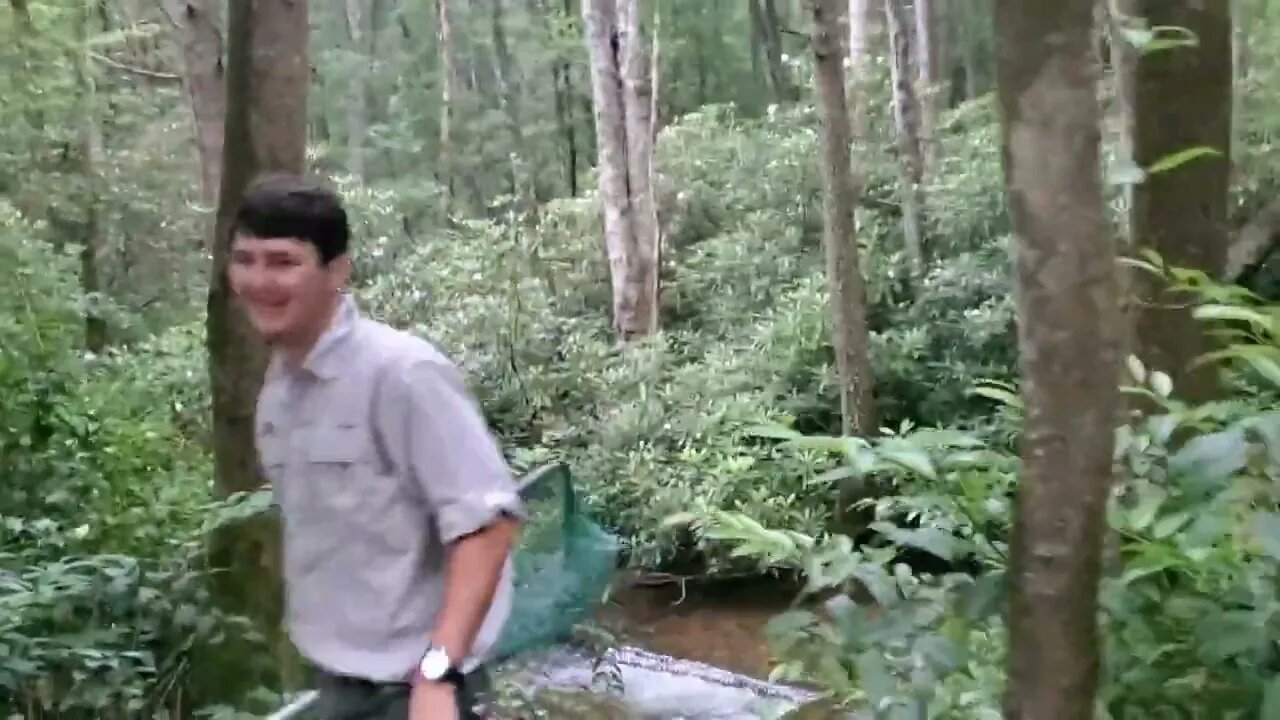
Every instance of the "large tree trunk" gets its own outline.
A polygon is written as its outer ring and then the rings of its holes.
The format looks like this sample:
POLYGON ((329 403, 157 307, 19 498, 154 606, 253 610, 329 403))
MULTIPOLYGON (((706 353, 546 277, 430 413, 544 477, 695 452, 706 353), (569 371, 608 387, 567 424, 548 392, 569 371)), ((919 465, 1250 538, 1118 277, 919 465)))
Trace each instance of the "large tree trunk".
MULTIPOLYGON (((306 113, 310 74, 308 59, 308 6, 305 0, 241 0, 230 4, 228 28, 227 105, 221 182, 208 303, 207 339, 212 393, 215 484, 220 495, 257 489, 264 483, 255 449, 254 422, 256 401, 265 365, 265 348, 231 295, 226 276, 230 253, 234 220, 245 188, 256 177, 265 172, 303 172, 306 167, 306 113)), ((281 612, 278 527, 261 521, 232 529, 215 538, 211 562, 230 569, 221 585, 225 602, 259 620, 272 637, 281 612)))
MULTIPOLYGON (((1127 66, 1133 74, 1121 82, 1132 117, 1132 148, 1134 162, 1145 168, 1180 151, 1207 146, 1221 154, 1214 157, 1202 157, 1166 171, 1149 175, 1133 189, 1129 227, 1135 249, 1154 248, 1169 264, 1197 269, 1216 277, 1224 272, 1229 241, 1228 209, 1230 177, 1232 98, 1231 14, 1229 1, 1203 2, 1196 0, 1127 0, 1127 14, 1145 19, 1148 24, 1189 28, 1198 38, 1198 46, 1173 48, 1144 53, 1127 66)), ((1187 298, 1171 292, 1158 280, 1139 275, 1136 326, 1137 351, 1147 365, 1171 375, 1177 395, 1192 401, 1214 398, 1218 390, 1217 375, 1212 365, 1191 366, 1194 359, 1212 347, 1201 325, 1191 317, 1187 298)))
POLYGON ((170 20, 179 29, 184 69, 182 76, 190 104, 201 176, 201 201, 209 209, 217 205, 222 164, 223 126, 226 113, 226 95, 223 59, 223 36, 221 30, 221 3, 210 0, 164 0, 163 7, 170 20))
POLYGON ((824 189, 823 208, 823 237, 832 321, 833 336, 839 379, 843 434, 868 436, 876 430, 876 418, 873 396, 873 378, 869 357, 869 342, 865 314, 865 288, 859 265, 854 210, 861 192, 861 181, 855 177, 850 152, 850 117, 846 98, 840 23, 840 0, 806 0, 811 20, 811 44, 815 65, 815 77, 820 117, 821 172, 824 189))
POLYGON ((586 41, 591 61, 591 77, 598 142, 600 197, 603 206, 605 243, 612 281, 614 324, 619 341, 625 343, 653 334, 658 330, 658 239, 650 177, 654 141, 647 41, 642 32, 637 0, 622 0, 617 7, 612 0, 589 0, 582 5, 586 41))
POLYGON ((1006 187, 1015 235, 1019 342, 1026 420, 1022 441, 1023 472, 1016 507, 1011 556, 1012 591, 1008 611, 1009 642, 1006 719, 1092 719, 1100 663, 1097 596, 1112 459, 1114 422, 1118 406, 1119 336, 1116 252, 1106 221, 1100 175, 1100 111, 1097 90, 1098 73, 1092 46, 1093 0, 1057 0, 1053 3, 996 0, 998 90, 1006 187))

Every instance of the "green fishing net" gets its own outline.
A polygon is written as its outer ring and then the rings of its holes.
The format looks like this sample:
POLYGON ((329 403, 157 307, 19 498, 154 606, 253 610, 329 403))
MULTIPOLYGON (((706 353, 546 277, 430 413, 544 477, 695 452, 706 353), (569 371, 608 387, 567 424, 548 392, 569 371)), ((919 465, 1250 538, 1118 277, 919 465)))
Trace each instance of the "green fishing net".
POLYGON ((530 473, 521 481, 521 494, 530 513, 520 543, 513 555, 514 589, 512 610, 496 649, 496 658, 502 659, 562 642, 569 638, 575 626, 588 617, 599 605, 616 569, 621 547, 619 539, 591 520, 578 504, 570 472, 564 464, 552 464, 530 473))

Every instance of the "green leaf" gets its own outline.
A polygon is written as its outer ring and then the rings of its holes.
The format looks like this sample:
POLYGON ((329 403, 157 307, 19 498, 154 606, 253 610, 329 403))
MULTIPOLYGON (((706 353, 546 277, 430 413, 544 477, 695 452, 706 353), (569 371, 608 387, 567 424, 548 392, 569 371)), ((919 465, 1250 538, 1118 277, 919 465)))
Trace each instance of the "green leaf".
POLYGON ((1225 611, 1206 618, 1194 630, 1204 660, 1211 663, 1221 663, 1230 658, 1248 653, 1269 642, 1268 634, 1258 632, 1260 626, 1256 614, 1249 610, 1225 611))
POLYGON ((924 450, 906 443, 897 443, 893 444, 885 443, 878 449, 878 453, 882 460, 895 464, 916 474, 928 480, 937 480, 937 473, 929 454, 924 450))
POLYGON ((941 559, 949 561, 954 559, 959 542, 951 533, 935 528, 904 529, 887 522, 880 521, 870 524, 870 529, 880 533, 895 545, 916 548, 932 554, 941 559))
POLYGON ((1234 428, 1199 436, 1189 441, 1169 459, 1169 467, 1176 475, 1213 485, 1220 484, 1245 467, 1247 460, 1248 443, 1241 428, 1234 428))
POLYGON ((984 620, 1001 610, 1007 589, 1007 573, 1003 571, 994 571, 977 578, 973 582, 963 586, 957 591, 958 609, 964 618, 973 622, 984 620))
POLYGON ((1138 490, 1139 498, 1137 503, 1128 514, 1129 526, 1134 531, 1143 531, 1154 519, 1160 507, 1167 498, 1167 491, 1156 485, 1144 485, 1138 490))
POLYGON ((1152 529, 1152 536, 1157 539, 1164 539, 1169 537, 1179 530, 1191 519, 1191 514, 1184 512, 1180 512, 1161 518, 1152 529))
POLYGON ((749 436, 787 440, 794 440, 802 437, 801 433, 793 429, 777 424, 769 424, 747 427, 744 432, 749 436))
POLYGON ((1192 311, 1193 317, 1200 320, 1216 320, 1246 322, 1259 328, 1270 331, 1274 329, 1272 317, 1254 308, 1244 307, 1236 305, 1214 304, 1206 304, 1195 307, 1192 311))
POLYGON ((1021 409, 1023 405, 1021 398, 1015 393, 1007 390, 989 385, 979 385, 969 391, 969 395, 975 395, 989 398, 1007 406, 1021 409))
POLYGON ((1267 684, 1264 690, 1262 701, 1258 716, 1259 720, 1280 720, 1280 676, 1275 676, 1267 684))
POLYGON ((1214 148, 1206 146, 1197 146, 1176 152, 1162 158, 1148 167, 1147 172, 1153 174, 1169 171, 1200 157, 1221 156, 1221 152, 1214 148))
POLYGON ((1259 546, 1262 552, 1274 560, 1280 562, 1280 514, 1272 512, 1260 511, 1254 514, 1250 526, 1253 539, 1259 546))
POLYGON ((880 650, 869 650, 862 653, 857 657, 856 666, 859 682, 861 687, 867 695, 873 708, 877 708, 885 701, 890 699, 896 695, 897 689, 891 671, 880 650))

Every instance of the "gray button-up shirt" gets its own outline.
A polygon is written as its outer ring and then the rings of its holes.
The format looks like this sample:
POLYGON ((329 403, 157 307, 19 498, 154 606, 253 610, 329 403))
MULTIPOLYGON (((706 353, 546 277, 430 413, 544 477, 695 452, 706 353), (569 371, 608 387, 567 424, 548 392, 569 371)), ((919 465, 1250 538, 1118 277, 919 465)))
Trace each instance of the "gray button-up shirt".
MULTIPOLYGON (((343 298, 338 317, 302 365, 291 372, 278 356, 272 360, 257 404, 256 433, 259 455, 283 516, 287 622, 293 642, 309 660, 332 672, 377 680, 405 679, 425 651, 444 594, 446 544, 487 525, 503 512, 524 518, 514 479, 456 367, 427 341, 361 316, 350 296, 343 298)), ((472 663, 485 659, 510 612, 512 588, 511 563, 509 558, 492 606, 473 646, 472 663)))

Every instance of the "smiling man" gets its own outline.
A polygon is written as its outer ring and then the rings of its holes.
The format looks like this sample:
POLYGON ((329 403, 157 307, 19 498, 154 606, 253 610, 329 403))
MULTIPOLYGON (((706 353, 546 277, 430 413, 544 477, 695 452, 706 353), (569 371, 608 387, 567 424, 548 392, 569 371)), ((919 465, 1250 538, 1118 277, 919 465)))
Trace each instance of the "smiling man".
POLYGON ((294 644, 319 669, 320 709, 326 720, 437 720, 480 717, 472 709, 485 686, 484 663, 511 609, 511 546, 523 514, 514 480, 457 368, 426 341, 363 316, 346 290, 351 269, 348 220, 338 196, 322 186, 294 176, 272 176, 248 188, 237 216, 228 276, 232 291, 273 353, 258 402, 255 435, 264 471, 272 484, 284 521, 284 559, 288 628, 294 644))

